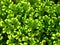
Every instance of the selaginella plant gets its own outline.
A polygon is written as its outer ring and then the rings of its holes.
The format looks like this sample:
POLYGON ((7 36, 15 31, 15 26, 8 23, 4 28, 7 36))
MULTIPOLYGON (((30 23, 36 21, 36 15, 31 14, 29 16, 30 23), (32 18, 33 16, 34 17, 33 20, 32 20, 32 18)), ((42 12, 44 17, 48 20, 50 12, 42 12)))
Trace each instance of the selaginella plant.
POLYGON ((0 45, 60 45, 60 3, 58 3, 59 1, 56 3, 55 4, 55 0, 0 0, 0 45))

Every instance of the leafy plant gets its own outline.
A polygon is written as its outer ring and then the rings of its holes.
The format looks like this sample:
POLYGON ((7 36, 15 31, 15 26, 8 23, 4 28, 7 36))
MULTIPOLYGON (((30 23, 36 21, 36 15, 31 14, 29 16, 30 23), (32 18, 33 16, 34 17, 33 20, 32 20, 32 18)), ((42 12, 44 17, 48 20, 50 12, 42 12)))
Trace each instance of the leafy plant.
POLYGON ((59 42, 60 38, 60 4, 58 0, 57 2, 54 0, 1 0, 0 3, 0 45, 60 45, 60 40, 59 42))

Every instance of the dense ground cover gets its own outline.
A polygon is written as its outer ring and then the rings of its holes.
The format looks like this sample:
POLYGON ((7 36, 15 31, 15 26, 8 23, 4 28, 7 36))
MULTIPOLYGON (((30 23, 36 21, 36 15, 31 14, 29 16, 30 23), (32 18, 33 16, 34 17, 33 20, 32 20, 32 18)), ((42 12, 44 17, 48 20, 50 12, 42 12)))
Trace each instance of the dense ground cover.
POLYGON ((60 4, 59 0, 0 0, 0 45, 60 45, 60 4))

